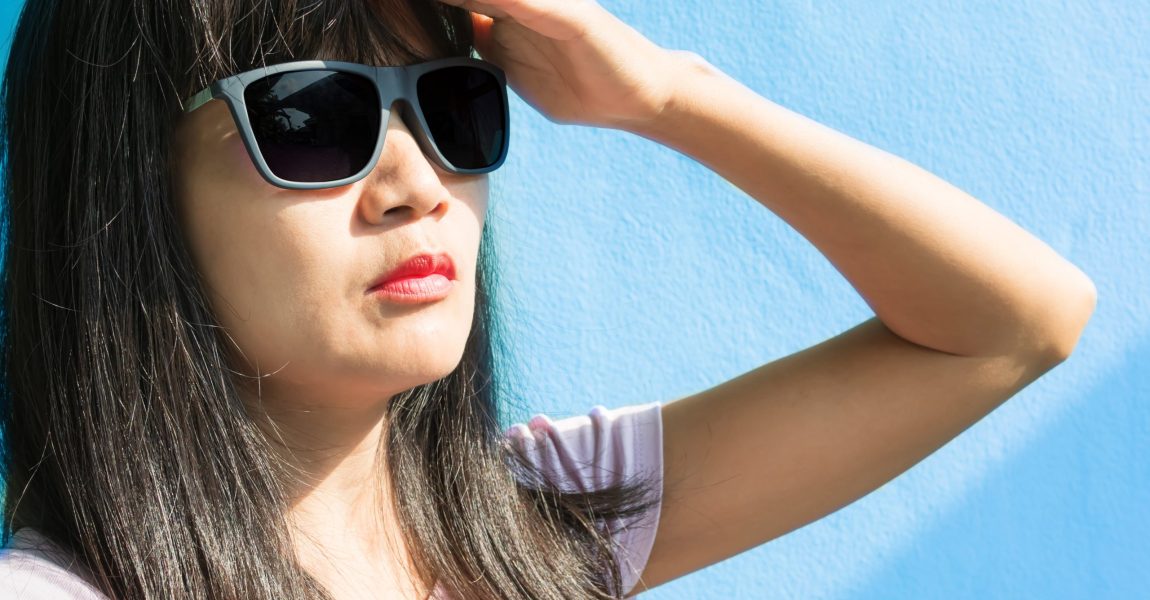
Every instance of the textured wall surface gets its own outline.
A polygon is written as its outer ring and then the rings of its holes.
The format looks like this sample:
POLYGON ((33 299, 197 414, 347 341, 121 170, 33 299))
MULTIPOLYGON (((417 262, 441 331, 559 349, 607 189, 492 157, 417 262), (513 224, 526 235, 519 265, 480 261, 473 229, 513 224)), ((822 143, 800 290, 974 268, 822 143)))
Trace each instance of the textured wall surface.
MULTIPOLYGON (((1091 275, 1099 290, 1098 308, 1073 357, 899 478, 853 504, 805 528, 646 593, 652 599, 1136 598, 1150 590, 1150 153, 1150 3, 1021 2, 739 2, 607 0, 602 4, 663 46, 693 50, 773 101, 918 164, 957 185, 1035 234, 1091 275)), ((511 157, 492 203, 512 288, 522 308, 515 325, 526 403, 570 415, 595 402, 623 404, 690 394, 839 333, 874 313, 816 249, 777 217, 697 163, 668 149, 624 133, 555 126, 525 107, 515 113, 511 157)))
MULTIPOLYGON (((603 0, 603 5, 663 46, 692 50, 775 102, 932 170, 1037 235, 1092 276, 1100 292, 1097 310, 1073 357, 948 444, 879 490, 805 528, 644 594, 650 599, 1137 598, 1150 590, 1150 179, 1150 2, 1109 3, 1018 1, 817 3, 603 0)), ((511 156, 494 181, 490 221, 501 251, 521 410, 561 417, 582 413, 595 403, 613 406, 686 396, 830 337, 873 315, 860 297, 815 248, 769 211, 692 159, 623 132, 555 125, 514 96, 511 156)), ((0 32, 10 27, 16 10, 8 0, 0 10, 0 32)))

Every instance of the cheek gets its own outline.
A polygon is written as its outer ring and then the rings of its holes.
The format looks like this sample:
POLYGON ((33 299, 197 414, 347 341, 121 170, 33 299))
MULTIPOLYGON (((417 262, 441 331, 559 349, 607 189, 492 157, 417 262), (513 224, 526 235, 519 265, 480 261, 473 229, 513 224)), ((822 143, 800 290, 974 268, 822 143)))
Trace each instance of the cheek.
POLYGON ((314 221, 313 215, 288 214, 283 211, 289 206, 280 190, 265 181, 259 174, 238 134, 230 124, 226 112, 216 110, 216 114, 204 114, 176 139, 175 155, 178 161, 176 194, 186 240, 215 316, 247 353, 250 349, 256 358, 269 353, 265 345, 273 347, 283 341, 274 337, 300 320, 290 310, 297 305, 281 295, 300 292, 301 268, 315 261, 314 254, 306 252, 307 239, 298 229, 314 221))
POLYGON ((275 243, 273 227, 275 198, 264 193, 269 186, 257 175, 240 140, 223 140, 214 150, 193 155, 185 166, 180 193, 180 204, 186 239, 215 313, 222 324, 243 328, 243 323, 260 303, 259 289, 279 283, 265 280, 278 269, 274 263, 281 255, 273 250, 275 243))
POLYGON ((246 147, 238 134, 228 135, 223 141, 224 148, 219 157, 220 163, 220 172, 244 186, 266 189, 278 189, 263 179, 246 147))
POLYGON ((313 337, 324 316, 321 309, 328 308, 334 294, 333 281, 316 276, 316 271, 323 271, 315 263, 323 262, 307 252, 295 236, 287 235, 276 223, 273 215, 241 210, 229 218, 216 213, 215 226, 208 225, 200 237, 205 279, 211 287, 210 298, 216 316, 251 363, 264 369, 298 359, 297 353, 300 346, 313 337))

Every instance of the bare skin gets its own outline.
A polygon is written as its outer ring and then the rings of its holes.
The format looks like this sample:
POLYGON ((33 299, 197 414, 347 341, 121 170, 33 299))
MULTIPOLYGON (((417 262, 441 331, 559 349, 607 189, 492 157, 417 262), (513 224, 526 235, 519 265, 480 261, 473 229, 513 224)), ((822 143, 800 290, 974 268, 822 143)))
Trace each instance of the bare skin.
MULTIPOLYGON (((691 54, 660 48, 589 0, 441 0, 472 10, 481 56, 503 67, 518 94, 554 121, 627 130, 676 149, 708 166, 796 228, 835 265, 873 309, 877 316, 834 338, 697 394, 667 403, 664 410, 665 483, 662 518, 638 592, 695 571, 805 525, 867 494, 921 460, 1070 355, 1094 308, 1096 293, 1089 278, 1039 240, 978 201, 924 170, 769 102, 691 54)), ((381 162, 368 178, 345 188, 315 192, 280 190, 260 180, 242 149, 226 109, 217 100, 191 116, 178 141, 182 210, 196 259, 214 295, 217 310, 254 374, 272 373, 249 401, 275 423, 295 452, 288 455, 303 472, 291 517, 299 530, 302 558, 342 598, 419 596, 427 587, 404 576, 405 548, 389 548, 392 515, 367 517, 390 497, 386 486, 371 494, 362 488, 378 449, 381 413, 392 394, 447 374, 460 359, 473 305, 475 261, 487 198, 486 178, 452 176, 435 169, 394 114, 381 162), (373 276, 427 243, 455 256, 460 282, 451 299, 415 312, 365 302, 361 292, 373 276), (330 562, 317 558, 322 547, 333 552, 330 562), (365 532, 351 539, 337 532, 365 532)))
POLYGON ((480 54, 503 67, 521 96, 555 121, 623 129, 675 149, 709 167, 791 225, 823 253, 864 298, 876 316, 831 339, 693 395, 664 403, 664 504, 651 553, 635 592, 648 589, 777 538, 853 502, 910 468, 1069 356, 1094 310, 1097 293, 1091 279, 1041 241, 979 201, 925 170, 770 102, 693 54, 660 49, 590 0, 440 0, 472 10, 480 54))
POLYGON ((426 159, 398 112, 392 112, 382 157, 368 178, 341 188, 307 191, 281 189, 263 181, 246 153, 225 103, 215 99, 180 122, 174 142, 181 215, 197 266, 206 282, 216 314, 235 343, 248 411, 283 448, 283 458, 300 472, 289 488, 294 502, 289 516, 302 563, 341 598, 424 598, 428 587, 410 577, 408 552, 396 535, 388 482, 374 479, 387 403, 396 393, 446 376, 459 363, 471 324, 475 293, 475 267, 488 199, 487 175, 460 176, 443 171, 426 159), (413 254, 429 249, 451 254, 458 274, 451 296, 436 303, 412 306, 386 303, 364 294, 372 281, 413 254))

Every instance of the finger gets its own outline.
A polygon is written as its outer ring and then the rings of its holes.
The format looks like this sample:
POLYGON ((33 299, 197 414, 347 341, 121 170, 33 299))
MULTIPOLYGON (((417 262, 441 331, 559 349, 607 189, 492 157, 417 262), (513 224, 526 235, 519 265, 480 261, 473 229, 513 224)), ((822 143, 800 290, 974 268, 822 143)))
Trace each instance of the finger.
POLYGON ((474 45, 477 50, 483 59, 490 60, 492 56, 492 50, 491 27, 495 21, 490 17, 479 13, 471 12, 471 16, 473 29, 474 45))
POLYGON ((583 36, 589 27, 593 27, 595 22, 605 17, 606 11, 593 0, 438 0, 450 4, 498 19, 509 18, 543 36, 562 41, 568 41, 583 36))
POLYGON ((472 12, 494 18, 511 18, 507 11, 490 5, 488 3, 475 0, 438 0, 445 4, 460 7, 472 12))

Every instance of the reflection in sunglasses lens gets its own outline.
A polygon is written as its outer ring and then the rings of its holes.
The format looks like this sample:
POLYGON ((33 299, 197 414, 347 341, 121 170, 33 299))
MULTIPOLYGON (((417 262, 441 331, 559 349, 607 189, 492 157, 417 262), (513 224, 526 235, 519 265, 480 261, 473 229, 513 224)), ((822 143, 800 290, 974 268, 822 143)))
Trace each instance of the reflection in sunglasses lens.
POLYGON ((244 93, 246 107, 257 145, 270 170, 278 177, 292 182, 317 182, 332 181, 350 177, 364 168, 370 160, 379 134, 381 111, 374 82, 360 75, 328 70, 308 70, 272 75, 249 84, 244 93))

